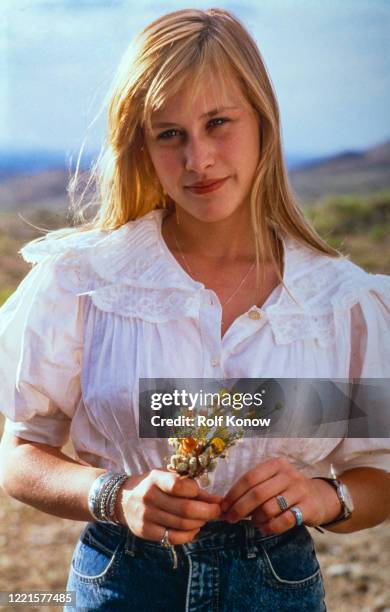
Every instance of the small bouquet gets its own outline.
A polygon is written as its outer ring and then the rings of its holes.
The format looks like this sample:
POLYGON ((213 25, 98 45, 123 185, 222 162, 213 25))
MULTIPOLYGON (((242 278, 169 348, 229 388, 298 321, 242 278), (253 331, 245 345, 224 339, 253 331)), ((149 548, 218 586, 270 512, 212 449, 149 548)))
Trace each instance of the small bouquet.
MULTIPOLYGON (((209 483, 208 474, 215 470, 219 458, 225 458, 227 449, 234 445, 243 435, 243 429, 238 429, 232 432, 225 426, 216 418, 224 413, 220 406, 213 403, 206 410, 207 418, 211 425, 193 426, 182 427, 176 430, 177 437, 169 438, 167 443, 174 448, 174 454, 170 457, 167 468, 183 477, 199 478, 202 485, 206 487, 209 483)), ((228 389, 220 389, 219 396, 229 394, 228 389)))

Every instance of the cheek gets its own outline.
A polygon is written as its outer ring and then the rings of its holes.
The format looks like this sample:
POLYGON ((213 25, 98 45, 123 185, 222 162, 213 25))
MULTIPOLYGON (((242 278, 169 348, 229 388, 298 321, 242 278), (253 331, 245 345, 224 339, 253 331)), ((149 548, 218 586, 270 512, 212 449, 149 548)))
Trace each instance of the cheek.
POLYGON ((246 174, 250 173, 252 171, 252 167, 256 165, 259 157, 259 142, 254 133, 241 132, 241 133, 233 138, 225 139, 221 148, 222 155, 234 166, 246 174))
POLYGON ((240 145, 238 148, 240 161, 246 171, 247 174, 251 174, 256 167, 258 163, 260 155, 260 140, 257 126, 253 128, 253 131, 248 131, 243 133, 240 145))
POLYGON ((166 183, 170 183, 178 172, 179 166, 178 154, 175 150, 166 148, 164 151, 160 151, 152 156, 152 161, 156 172, 160 180, 166 183))

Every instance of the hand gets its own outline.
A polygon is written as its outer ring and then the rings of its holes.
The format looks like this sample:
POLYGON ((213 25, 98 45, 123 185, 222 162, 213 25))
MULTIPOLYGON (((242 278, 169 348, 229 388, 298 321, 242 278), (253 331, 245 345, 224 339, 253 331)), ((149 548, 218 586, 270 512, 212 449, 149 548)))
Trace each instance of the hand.
POLYGON ((192 478, 180 478, 176 473, 155 469, 148 473, 125 482, 121 490, 119 504, 122 509, 124 521, 135 535, 142 538, 161 542, 166 527, 169 531, 168 537, 171 544, 175 545, 190 542, 205 523, 220 516, 220 507, 221 497, 213 495, 199 488, 198 484, 192 478))
POLYGON ((333 487, 325 481, 307 478, 285 459, 281 457, 268 460, 244 474, 229 491, 221 505, 223 513, 221 519, 234 523, 246 517, 251 515, 252 521, 261 531, 265 535, 284 532, 296 525, 296 519, 291 510, 282 511, 279 507, 276 497, 281 494, 286 500, 289 507, 298 506, 302 513, 304 523, 312 527, 334 519, 341 512, 341 504, 333 487))

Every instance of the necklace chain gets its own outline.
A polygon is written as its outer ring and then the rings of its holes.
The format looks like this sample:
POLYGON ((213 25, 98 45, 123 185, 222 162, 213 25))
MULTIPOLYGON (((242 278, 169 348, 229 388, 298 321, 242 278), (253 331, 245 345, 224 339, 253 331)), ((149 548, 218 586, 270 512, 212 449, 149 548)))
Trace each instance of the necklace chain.
MULTIPOLYGON (((220 305, 223 307, 230 302, 233 298, 238 292, 243 285, 246 280, 249 276, 254 267, 256 262, 254 261, 238 285, 230 296, 220 305)), ((172 233, 176 244, 182 259, 188 272, 190 276, 194 278, 195 276, 189 265, 187 260, 181 248, 173 228, 172 229, 172 233)))

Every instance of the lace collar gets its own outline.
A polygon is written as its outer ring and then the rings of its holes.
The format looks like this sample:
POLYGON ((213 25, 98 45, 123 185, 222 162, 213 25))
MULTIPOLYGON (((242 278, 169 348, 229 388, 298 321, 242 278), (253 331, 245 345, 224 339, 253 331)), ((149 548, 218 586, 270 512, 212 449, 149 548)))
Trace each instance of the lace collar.
MULTIPOLYGON (((160 322, 186 316, 198 316, 201 293, 205 288, 203 284, 192 279, 179 264, 169 250, 162 236, 161 227, 166 210, 156 209, 139 219, 127 223, 117 230, 109 231, 94 230, 90 232, 72 233, 60 240, 49 234, 46 240, 36 243, 29 243, 20 251, 25 261, 37 263, 55 255, 56 265, 61 268, 61 276, 63 284, 78 295, 89 295, 97 308, 126 316, 136 316, 152 322, 160 322)), ((369 275, 344 258, 336 259, 318 254, 290 238, 282 237, 284 253, 284 284, 275 303, 265 306, 264 310, 272 327, 277 343, 283 344, 298 338, 316 338, 325 343, 334 337, 333 312, 335 306, 347 308, 358 300, 359 293, 386 279, 389 292, 389 279, 381 275, 369 275)))
MULTIPOLYGON (((199 291, 205 289, 204 284, 191 278, 177 261, 168 248, 162 235, 162 222, 167 210, 157 209, 136 220, 127 223, 117 230, 109 231, 95 230, 87 232, 74 232, 63 238, 57 240, 55 232, 49 234, 45 240, 38 242, 30 242, 21 249, 20 253, 27 262, 38 263, 50 256, 60 256, 63 263, 70 268, 74 265, 80 273, 80 282, 91 282, 93 286, 100 284, 128 285, 152 289, 177 289, 187 291, 199 291)), ((287 290, 292 291, 298 279, 307 274, 308 270, 326 264, 329 258, 319 256, 291 239, 282 237, 284 256, 284 283, 287 290)))

